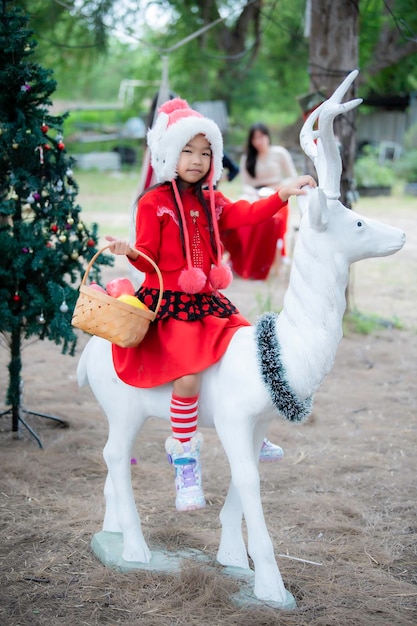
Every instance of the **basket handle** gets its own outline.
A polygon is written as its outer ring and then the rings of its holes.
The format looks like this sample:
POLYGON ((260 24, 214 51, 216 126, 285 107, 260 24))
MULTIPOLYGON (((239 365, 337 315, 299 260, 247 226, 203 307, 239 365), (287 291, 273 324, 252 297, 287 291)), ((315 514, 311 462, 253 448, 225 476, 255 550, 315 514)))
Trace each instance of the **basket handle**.
MULTIPOLYGON (((131 247, 131 250, 136 252, 152 265, 156 272, 159 282, 159 295, 156 306, 154 312, 156 316, 160 306, 163 295, 163 279, 159 268, 155 262, 148 256, 135 248, 131 247)), ((94 263, 99 256, 106 250, 110 248, 110 245, 106 245, 95 253, 89 262, 86 268, 85 273, 83 277, 81 282, 81 286, 85 285, 90 271, 94 263)))

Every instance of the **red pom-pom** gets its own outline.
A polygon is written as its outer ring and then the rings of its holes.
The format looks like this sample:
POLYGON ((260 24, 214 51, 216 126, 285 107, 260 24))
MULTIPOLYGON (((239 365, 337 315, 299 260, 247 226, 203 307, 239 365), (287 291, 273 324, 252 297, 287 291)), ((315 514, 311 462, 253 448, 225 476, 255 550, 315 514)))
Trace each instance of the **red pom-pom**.
POLYGON ((199 293, 203 289, 207 282, 207 278, 203 271, 199 268, 190 268, 192 269, 183 270, 180 274, 178 282, 180 289, 186 293, 191 294, 199 293))
POLYGON ((210 271, 209 276, 209 280, 211 284, 214 289, 224 289, 228 287, 231 283, 233 279, 233 275, 231 270, 229 266, 225 265, 214 266, 210 271))
POLYGON ((160 106, 158 113, 164 113, 169 114, 176 110, 181 109, 190 109, 188 102, 180 98, 176 98, 169 100, 160 106))

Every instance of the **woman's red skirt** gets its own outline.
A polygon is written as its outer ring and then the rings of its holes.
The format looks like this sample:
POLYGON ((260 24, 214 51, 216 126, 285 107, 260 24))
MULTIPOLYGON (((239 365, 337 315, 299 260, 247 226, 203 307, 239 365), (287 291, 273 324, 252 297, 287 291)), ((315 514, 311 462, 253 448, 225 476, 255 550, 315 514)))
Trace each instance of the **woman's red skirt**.
POLYGON ((261 223, 251 226, 240 227, 222 234, 222 240, 226 249, 229 253, 233 271, 239 276, 246 279, 262 280, 266 279, 274 262, 276 254, 285 254, 285 247, 281 252, 277 251, 277 243, 280 238, 284 244, 287 227, 288 211, 288 204, 273 217, 261 223))

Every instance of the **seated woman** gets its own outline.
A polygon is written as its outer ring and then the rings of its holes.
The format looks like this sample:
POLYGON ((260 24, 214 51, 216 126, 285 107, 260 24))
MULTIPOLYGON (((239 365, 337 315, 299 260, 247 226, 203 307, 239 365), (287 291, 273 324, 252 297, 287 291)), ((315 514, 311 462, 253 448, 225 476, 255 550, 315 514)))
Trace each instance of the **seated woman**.
MULTIPOLYGON (((222 239, 226 249, 230 256, 230 261, 233 271, 242 278, 249 279, 263 280, 267 278, 277 252, 277 246, 282 257, 286 257, 285 244, 288 216, 288 205, 275 216, 255 226, 241 227, 233 231, 222 233, 222 239)), ((268 196, 287 183, 298 175, 291 156, 287 150, 280 146, 271 145, 269 129, 263 124, 258 122, 250 128, 247 144, 246 153, 242 155, 240 163, 240 173, 242 181, 244 197, 251 201, 268 196)))

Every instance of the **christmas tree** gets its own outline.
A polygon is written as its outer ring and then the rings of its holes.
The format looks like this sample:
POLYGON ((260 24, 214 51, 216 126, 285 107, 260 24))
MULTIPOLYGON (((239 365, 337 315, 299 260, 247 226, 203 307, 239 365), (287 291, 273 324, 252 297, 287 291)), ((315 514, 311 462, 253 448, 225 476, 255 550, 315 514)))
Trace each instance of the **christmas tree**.
MULTIPOLYGON (((26 424, 21 415, 22 362, 21 353, 23 341, 36 335, 41 340, 48 339, 60 344, 64 353, 74 354, 77 337, 71 325, 71 317, 78 294, 78 286, 84 273, 85 266, 97 250, 98 231, 96 223, 88 229, 81 218, 81 207, 75 203, 78 189, 72 170, 73 160, 66 152, 63 136, 63 125, 67 115, 54 116, 49 113, 51 102, 50 97, 56 87, 52 70, 44 69, 30 60, 36 44, 28 27, 29 17, 7 0, 0 0, 0 295, 0 331, 10 352, 10 358, 6 402, 11 408, 1 415, 12 415, 12 431, 18 431, 20 422, 26 424)), ((92 277, 97 281, 99 271, 97 265, 110 263, 108 257, 100 256, 92 271, 92 277)))

